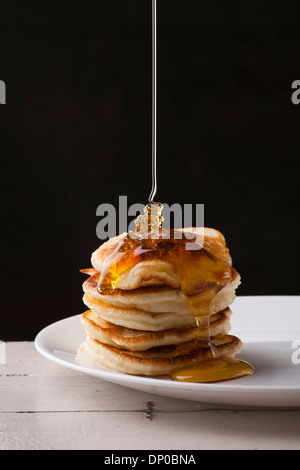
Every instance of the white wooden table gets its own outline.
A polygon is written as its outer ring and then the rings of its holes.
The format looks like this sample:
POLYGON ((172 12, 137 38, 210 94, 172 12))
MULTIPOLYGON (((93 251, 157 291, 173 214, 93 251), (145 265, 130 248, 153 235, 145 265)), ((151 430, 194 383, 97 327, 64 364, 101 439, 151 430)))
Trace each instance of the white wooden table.
POLYGON ((37 353, 32 342, 6 342, 6 365, 0 365, 0 450, 133 450, 157 450, 246 449, 300 449, 300 410, 281 410, 226 407, 166 398, 136 391, 66 369, 46 360, 37 353))

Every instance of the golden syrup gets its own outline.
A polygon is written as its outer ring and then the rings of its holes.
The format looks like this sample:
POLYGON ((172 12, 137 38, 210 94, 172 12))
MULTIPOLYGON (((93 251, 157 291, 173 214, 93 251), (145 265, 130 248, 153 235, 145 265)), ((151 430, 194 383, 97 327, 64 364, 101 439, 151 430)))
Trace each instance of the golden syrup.
POLYGON ((152 233, 156 231, 161 230, 162 226, 163 219, 162 212, 163 204, 156 202, 151 202, 145 206, 144 211, 144 215, 139 215, 135 222, 136 228, 136 232, 145 235, 152 233))
POLYGON ((253 367, 242 361, 220 358, 217 349, 211 341, 209 331, 209 324, 211 313, 211 304, 216 294, 232 280, 232 268, 228 263, 214 256, 203 248, 188 250, 186 244, 191 243, 197 243, 196 236, 187 235, 181 231, 162 229, 162 205, 158 203, 147 204, 144 210, 144 215, 139 216, 136 222, 136 230, 121 240, 106 262, 98 282, 97 289, 101 295, 112 294, 117 287, 120 276, 126 271, 142 261, 156 259, 163 259, 173 264, 181 280, 181 288, 189 302, 197 326, 202 329, 202 336, 193 341, 179 345, 174 352, 174 356, 189 353, 193 350, 208 348, 212 358, 204 362, 196 363, 195 366, 175 371, 171 374, 172 379, 179 381, 200 382, 208 382, 226 380, 247 375, 254 372, 253 367), (207 334, 203 339, 203 327, 206 328, 207 334))
POLYGON ((249 363, 240 360, 222 357, 218 359, 212 359, 204 361, 194 366, 181 368, 176 370, 170 374, 171 378, 176 381, 204 383, 221 381, 238 378, 254 374, 254 368, 249 363))

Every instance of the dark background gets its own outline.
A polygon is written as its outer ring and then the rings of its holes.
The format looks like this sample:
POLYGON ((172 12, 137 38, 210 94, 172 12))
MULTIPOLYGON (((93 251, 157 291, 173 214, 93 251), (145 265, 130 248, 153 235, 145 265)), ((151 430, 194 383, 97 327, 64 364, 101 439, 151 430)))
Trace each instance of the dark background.
MULTIPOLYGON (((57 1, 1 0, 0 77, 7 85, 7 104, 1 107, 0 132, 2 211, 0 339, 5 340, 32 340, 41 328, 59 319, 84 312, 81 285, 85 278, 78 270, 90 266, 90 255, 101 242, 96 236, 96 208, 103 203, 118 205, 119 195, 128 195, 128 203, 146 203, 151 189, 151 0, 89 0, 57 1)), ((300 77, 299 49, 300 45, 299 1, 277 2, 200 2, 196 0, 158 0, 158 200, 170 204, 205 203, 205 225, 219 229, 225 236, 237 270, 241 273, 243 282, 238 295, 299 295, 299 290, 299 186, 300 108, 291 103, 291 83, 300 77)))

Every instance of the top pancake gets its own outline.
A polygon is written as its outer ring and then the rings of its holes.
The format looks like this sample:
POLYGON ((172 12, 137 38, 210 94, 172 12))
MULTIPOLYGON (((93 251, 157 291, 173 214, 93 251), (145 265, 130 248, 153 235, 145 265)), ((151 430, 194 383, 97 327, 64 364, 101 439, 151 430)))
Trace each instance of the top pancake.
MULTIPOLYGON (((140 262, 120 275, 117 286, 121 290, 132 290, 147 286, 160 286, 158 285, 168 286, 177 289, 181 287, 181 281, 179 275, 172 263, 165 260, 157 259, 153 259, 140 262)), ((185 232, 192 232, 196 237, 196 242, 200 244, 204 249, 212 255, 228 263, 229 266, 232 266, 232 260, 225 242, 224 236, 216 230, 209 228, 187 228, 178 230, 185 232)), ((95 270, 101 273, 107 260, 117 247, 120 242, 128 234, 124 233, 109 240, 102 245, 92 254, 91 263, 95 270)))

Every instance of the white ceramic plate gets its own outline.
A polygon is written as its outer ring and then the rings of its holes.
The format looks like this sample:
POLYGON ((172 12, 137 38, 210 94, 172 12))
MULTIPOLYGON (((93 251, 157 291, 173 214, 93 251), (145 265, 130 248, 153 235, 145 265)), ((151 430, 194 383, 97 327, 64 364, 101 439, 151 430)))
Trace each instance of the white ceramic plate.
POLYGON ((251 363, 257 371, 254 375, 243 378, 222 382, 206 384, 176 382, 168 379, 153 378, 138 376, 134 376, 97 369, 86 368, 75 363, 75 358, 78 346, 85 338, 85 333, 80 321, 80 315, 73 316, 52 324, 41 331, 35 339, 35 345, 38 352, 48 359, 68 368, 100 378, 104 380, 138 390, 164 396, 201 402, 231 405, 279 407, 286 407, 291 408, 300 407, 300 296, 264 296, 260 297, 238 297, 231 307, 233 314, 231 319, 232 327, 230 332, 240 338, 244 344, 239 358, 251 363))

